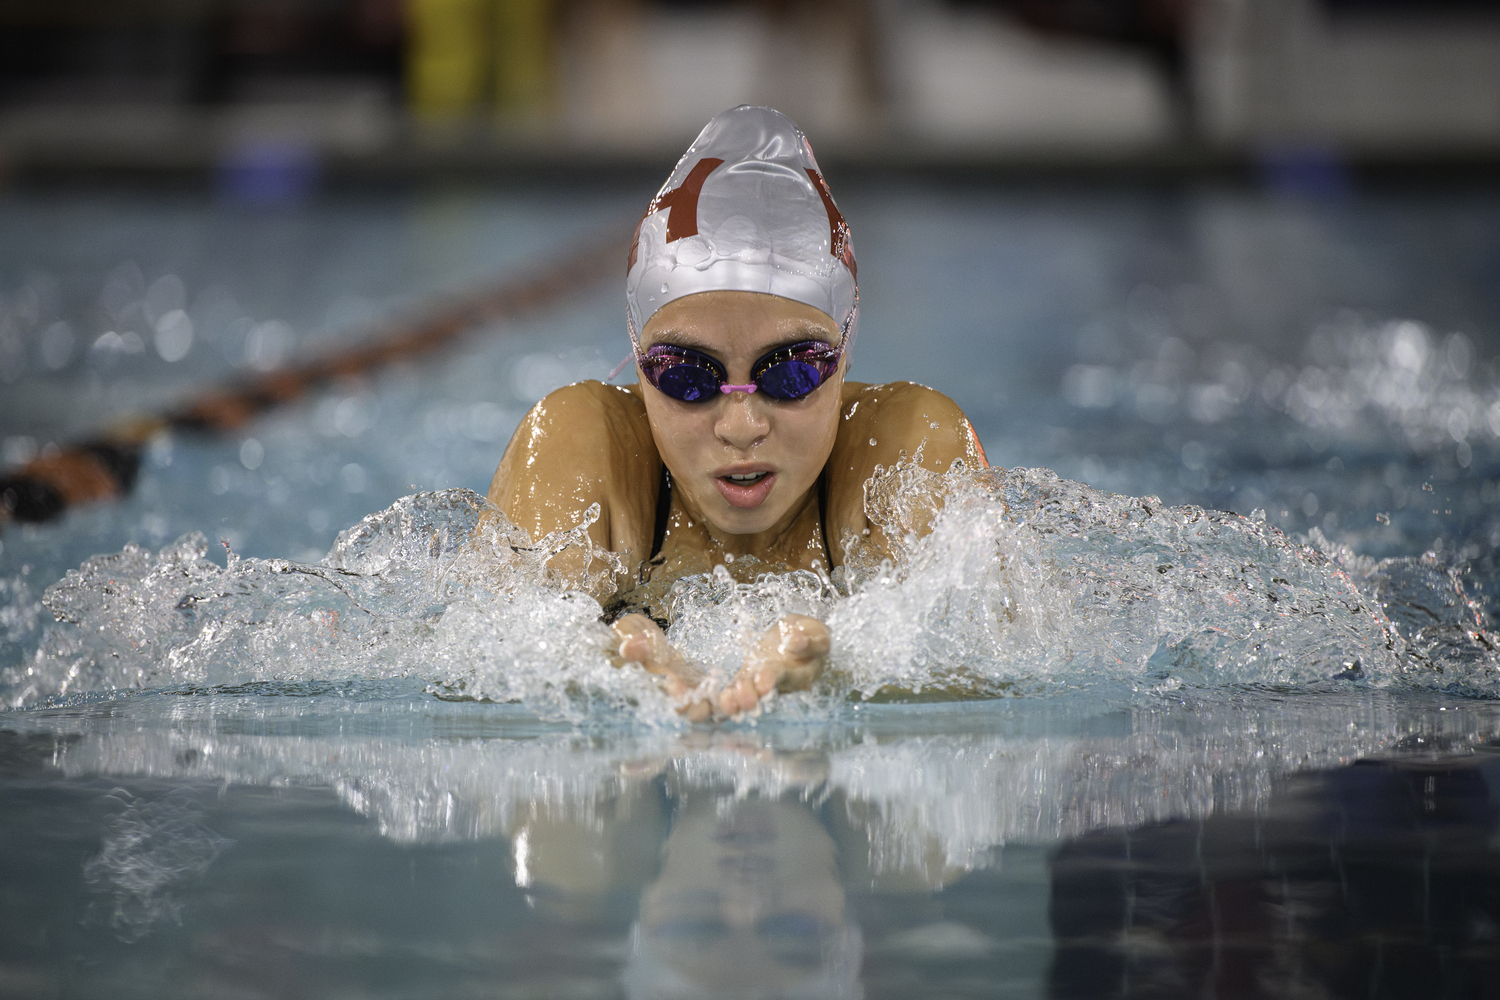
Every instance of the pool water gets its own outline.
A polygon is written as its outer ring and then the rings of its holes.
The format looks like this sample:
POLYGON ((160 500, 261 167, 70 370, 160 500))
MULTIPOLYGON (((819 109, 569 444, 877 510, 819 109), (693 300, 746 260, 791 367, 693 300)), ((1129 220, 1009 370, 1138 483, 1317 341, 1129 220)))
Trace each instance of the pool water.
MULTIPOLYGON (((852 378, 918 380, 949 392, 972 417, 998 472, 955 476, 936 530, 892 567, 866 566, 838 581, 703 579, 679 594, 678 641, 710 666, 729 669, 747 632, 788 609, 819 612, 837 639, 829 684, 735 725, 683 728, 650 686, 605 664, 596 607, 542 586, 538 566, 472 544, 478 499, 516 421, 548 389, 604 375, 625 354, 620 289, 606 284, 476 335, 432 362, 329 388, 223 439, 174 434, 154 441, 131 497, 0 536, 0 885, 0 987, 16 995, 687 996, 1481 996, 1500 961, 1500 882, 1496 863, 1500 666, 1494 630, 1500 514, 1500 191, 1403 187, 1314 202, 1219 186, 1093 190, 864 182, 840 191, 865 278, 852 378)), ((251 211, 187 192, 8 193, 0 203, 0 432, 11 464, 132 408, 155 408, 229 372, 355 341, 377 317, 527 266, 631 217, 649 191, 597 188, 331 194, 294 212, 251 211)), ((872 495, 891 524, 910 522, 922 477, 899 468, 872 495)))

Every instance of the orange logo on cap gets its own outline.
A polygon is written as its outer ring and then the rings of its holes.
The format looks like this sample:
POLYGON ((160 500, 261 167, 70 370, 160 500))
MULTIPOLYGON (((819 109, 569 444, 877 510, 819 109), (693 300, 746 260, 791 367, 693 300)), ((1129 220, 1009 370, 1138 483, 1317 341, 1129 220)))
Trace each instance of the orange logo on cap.
POLYGON ((641 224, 650 216, 664 208, 670 209, 667 221, 666 243, 697 234, 697 205, 702 186, 711 172, 724 162, 721 158, 703 158, 695 165, 678 187, 660 194, 651 202, 636 228, 628 257, 627 270, 633 267, 637 258, 641 224))
POLYGON ((830 224, 830 251, 834 256, 842 259, 852 275, 857 279, 857 268, 852 248, 849 227, 833 200, 827 184, 818 171, 806 167, 806 171, 818 192, 828 215, 830 224))

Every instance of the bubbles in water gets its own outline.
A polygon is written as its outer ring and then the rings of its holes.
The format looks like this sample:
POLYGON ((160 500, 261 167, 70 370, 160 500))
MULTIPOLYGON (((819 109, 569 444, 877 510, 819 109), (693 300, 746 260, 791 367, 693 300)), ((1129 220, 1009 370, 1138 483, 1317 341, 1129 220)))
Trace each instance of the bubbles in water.
POLYGON ((254 471, 260 467, 263 461, 265 452, 264 447, 257 438, 248 438, 240 445, 239 456, 241 464, 248 470, 254 471))
POLYGON ((254 324, 247 333, 244 344, 245 362, 257 370, 269 371, 278 367, 289 353, 295 342, 295 335, 289 325, 276 319, 254 324))
POLYGON ((1085 410, 1133 406, 1140 419, 1163 424, 1184 415, 1201 424, 1219 424, 1261 402, 1313 431, 1351 441, 1383 439, 1389 434, 1411 451, 1423 455, 1445 452, 1466 468, 1479 446, 1500 440, 1500 388, 1493 380, 1494 362, 1479 358, 1471 341, 1461 333, 1439 334, 1415 320, 1375 322, 1349 311, 1318 327, 1305 347, 1308 363, 1296 367, 1249 344, 1234 345, 1232 358, 1223 351, 1196 350, 1152 323, 1153 310, 1140 306, 1130 321, 1141 342, 1127 357, 1111 330, 1087 328, 1077 343, 1082 362, 1065 370, 1060 392, 1072 406, 1085 410))
POLYGON ((192 346, 194 334, 193 323, 184 310, 179 308, 170 311, 161 316, 155 323, 154 344, 158 353, 164 361, 173 362, 181 360, 188 354, 192 346))
MULTIPOLYGON (((154 925, 170 921, 180 924, 183 902, 178 893, 206 871, 229 841, 205 826, 193 804, 172 799, 156 802, 134 799, 108 825, 99 854, 84 864, 84 881, 92 890, 109 898, 108 922, 122 941, 139 941, 154 925)), ((115 791, 113 798, 130 798, 123 790, 115 791)))
POLYGON ((349 438, 358 438, 374 424, 373 401, 361 396, 351 396, 338 401, 332 407, 332 426, 335 432, 349 438))
POLYGON ((144 348, 144 342, 139 334, 131 330, 127 330, 123 333, 111 330, 100 335, 91 346, 96 355, 107 359, 111 356, 125 354, 139 354, 144 348))
MULTIPOLYGON (((1040 469, 936 474, 903 462, 866 485, 866 508, 895 558, 889 560, 861 536, 840 539, 846 562, 831 577, 808 572, 751 576, 745 565, 675 582, 667 596, 672 641, 691 659, 726 678, 762 630, 788 612, 827 620, 835 639, 829 672, 814 695, 780 696, 781 711, 829 711, 848 695, 889 699, 1027 695, 1091 686, 1127 694, 1201 686, 1413 686, 1498 695, 1496 638, 1485 633, 1461 575, 1431 557, 1374 562, 1328 543, 1315 528, 1306 542, 1293 541, 1264 520, 1192 507, 1165 508, 1153 497, 1110 496, 1040 469)), ((520 702, 540 716, 581 721, 620 711, 657 723, 676 718, 645 673, 611 665, 613 637, 592 597, 559 587, 546 562, 566 550, 600 579, 626 569, 588 539, 597 506, 573 528, 534 542, 470 490, 409 496, 343 532, 320 564, 228 557, 223 568, 208 559, 206 538, 191 535, 153 553, 137 546, 89 560, 46 591, 45 604, 57 618, 28 660, 0 676, 5 702, 18 706, 87 690, 416 675, 441 696, 520 702)))

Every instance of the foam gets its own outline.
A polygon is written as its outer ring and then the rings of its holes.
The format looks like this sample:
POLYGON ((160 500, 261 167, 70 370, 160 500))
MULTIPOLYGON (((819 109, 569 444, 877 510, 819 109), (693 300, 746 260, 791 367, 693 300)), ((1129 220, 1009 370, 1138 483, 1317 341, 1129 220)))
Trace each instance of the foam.
MULTIPOLYGON (((1463 578, 1432 556, 1371 561, 1321 538, 1292 539, 1259 517, 1163 505, 1155 498, 1108 495, 1043 470, 955 470, 941 477, 909 462, 881 472, 867 487, 866 508, 892 541, 896 559, 879 561, 856 539, 845 539, 846 566, 831 578, 805 572, 737 579, 723 569, 673 585, 671 638, 688 657, 707 666, 711 685, 726 680, 760 631, 790 611, 824 618, 835 636, 829 671, 815 693, 777 698, 771 711, 827 717, 846 699, 918 700, 1032 696, 1085 687, 1128 699, 1196 687, 1319 689, 1340 685, 1430 689, 1487 697, 1500 693, 1496 637, 1486 633, 1463 578)), ((418 678, 435 696, 517 702, 544 720, 674 724, 674 710, 643 672, 611 664, 612 635, 591 596, 561 587, 544 565, 549 555, 576 546, 598 574, 617 570, 613 555, 592 549, 586 532, 598 509, 584 511, 577 526, 533 543, 472 490, 414 494, 348 528, 316 565, 281 559, 208 559, 206 539, 192 534, 153 552, 137 546, 86 561, 44 592, 43 603, 56 617, 32 655, 0 676, 5 702, 19 708, 99 691, 277 682, 291 685, 362 678, 418 678)))

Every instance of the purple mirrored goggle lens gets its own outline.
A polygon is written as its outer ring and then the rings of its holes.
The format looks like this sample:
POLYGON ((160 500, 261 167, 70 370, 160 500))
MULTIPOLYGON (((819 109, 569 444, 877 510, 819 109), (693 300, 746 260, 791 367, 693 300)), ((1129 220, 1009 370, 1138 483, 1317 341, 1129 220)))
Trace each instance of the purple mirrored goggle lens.
POLYGON ((753 383, 748 385, 726 385, 724 369, 717 361, 693 350, 669 345, 656 345, 638 359, 643 372, 652 385, 673 398, 687 402, 708 400, 718 393, 766 391, 772 397, 784 400, 799 399, 811 393, 836 371, 843 345, 835 348, 819 342, 810 342, 776 350, 757 361, 752 371, 753 383))

